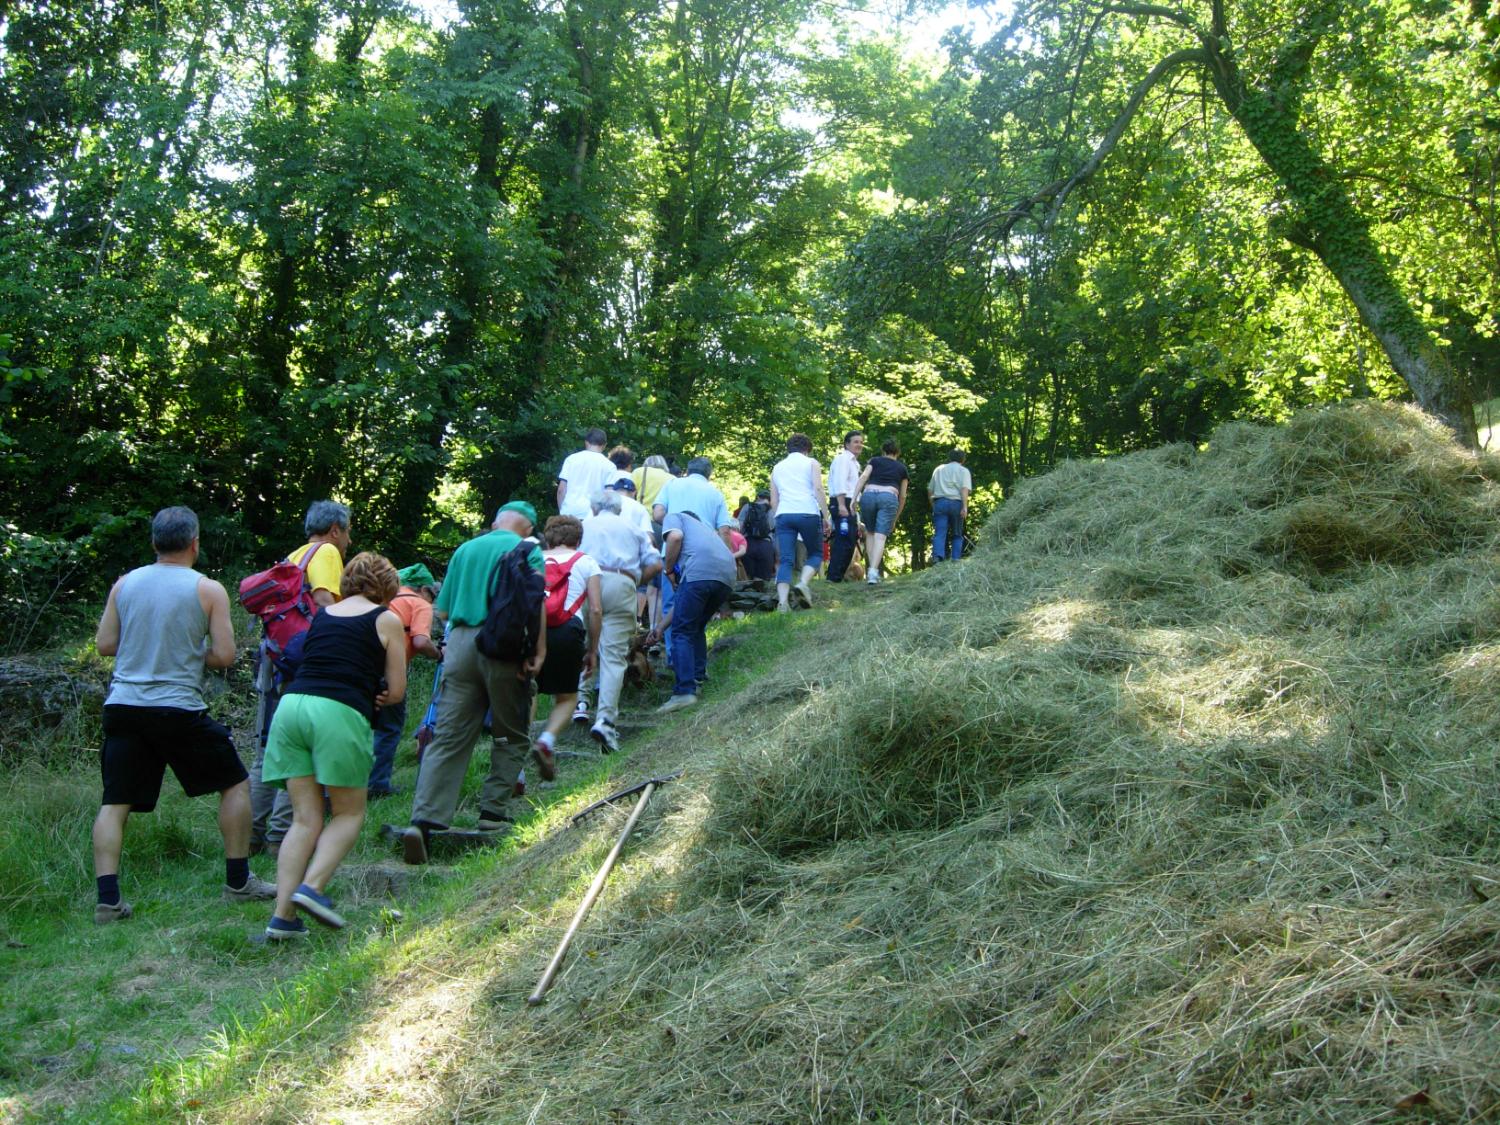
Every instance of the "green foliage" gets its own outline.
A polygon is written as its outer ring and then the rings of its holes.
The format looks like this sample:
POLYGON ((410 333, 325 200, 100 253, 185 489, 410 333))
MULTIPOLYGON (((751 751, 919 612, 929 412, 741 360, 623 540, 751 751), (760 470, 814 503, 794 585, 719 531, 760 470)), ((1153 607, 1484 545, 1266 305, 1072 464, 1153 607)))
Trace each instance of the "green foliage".
MULTIPOLYGON (((307 501, 330 494, 355 506, 360 545, 440 556, 502 498, 548 495, 557 463, 595 423, 642 453, 713 452, 726 476, 758 480, 790 428, 826 442, 853 423, 892 431, 919 461, 953 441, 968 448, 977 478, 1005 486, 1060 459, 1201 438, 1225 417, 1284 417, 1295 405, 1356 395, 1433 397, 1412 371, 1490 380, 1497 360, 1495 154, 1487 11, 1376 0, 1298 8, 1273 0, 1230 3, 1225 34, 1205 42, 1212 5, 1127 10, 1083 0, 1033 0, 986 43, 951 35, 939 61, 803 1, 695 0, 669 8, 628 0, 462 2, 452 25, 433 27, 400 2, 226 0, 70 7, 25 0, 6 11, 0 150, 0 517, 27 534, 63 541, 174 502, 198 509, 213 559, 236 567, 288 549, 307 501), (1185 47, 1210 54, 1218 69, 1184 65, 1150 90, 1105 161, 1072 181, 1149 67, 1185 47)), ((136 542, 102 555, 88 592, 140 554, 136 542)))

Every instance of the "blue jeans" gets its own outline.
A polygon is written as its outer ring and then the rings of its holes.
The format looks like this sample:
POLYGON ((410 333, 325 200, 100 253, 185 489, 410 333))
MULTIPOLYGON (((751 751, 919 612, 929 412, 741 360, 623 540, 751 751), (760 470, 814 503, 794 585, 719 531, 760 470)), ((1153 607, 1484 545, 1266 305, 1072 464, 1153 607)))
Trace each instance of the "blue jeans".
POLYGON ((936 498, 933 503, 934 536, 931 554, 935 560, 962 559, 963 532, 962 503, 959 499, 936 498), (951 538, 951 555, 948 549, 951 538))
POLYGON ((706 626, 727 600, 733 588, 727 584, 715 581, 682 582, 676 589, 670 645, 672 650, 675 678, 674 695, 696 694, 699 682, 706 679, 707 659, 706 626))
POLYGON ((394 760, 406 720, 406 705, 404 701, 379 708, 373 727, 374 745, 374 760, 367 787, 378 792, 391 790, 394 760))
POLYGON ((862 495, 860 503, 860 513, 867 528, 872 532, 883 535, 889 535, 894 528, 895 518, 900 498, 896 492, 873 491, 867 490, 862 495))
POLYGON ((775 528, 780 555, 776 578, 777 583, 790 582, 795 560, 797 540, 800 536, 807 550, 807 565, 816 568, 822 559, 823 545, 821 516, 817 514, 785 514, 777 516, 775 528))

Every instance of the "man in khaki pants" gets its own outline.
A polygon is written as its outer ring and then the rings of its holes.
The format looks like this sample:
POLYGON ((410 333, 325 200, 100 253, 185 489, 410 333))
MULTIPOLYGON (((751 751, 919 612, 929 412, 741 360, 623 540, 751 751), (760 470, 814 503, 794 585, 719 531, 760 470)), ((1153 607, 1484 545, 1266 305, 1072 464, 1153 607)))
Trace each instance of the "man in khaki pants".
MULTIPOLYGON (((448 829, 455 811, 464 777, 487 710, 491 713, 492 739, 490 768, 481 792, 479 829, 500 831, 512 824, 508 811, 515 783, 530 749, 544 781, 556 776, 552 756, 532 749, 529 737, 530 682, 545 658, 545 606, 540 610, 538 650, 524 665, 494 660, 479 652, 476 643, 488 612, 490 578, 498 561, 530 535, 536 520, 535 510, 525 501, 511 501, 500 508, 491 531, 460 546, 453 556, 433 612, 448 621, 443 692, 439 702, 435 734, 423 757, 414 794, 411 824, 402 835, 406 863, 426 863, 429 832, 448 829)), ((533 549, 527 561, 536 572, 544 573, 546 566, 539 550, 533 549)))
MULTIPOLYGON (((615 723, 630 644, 636 630, 637 587, 651 579, 660 569, 660 558, 647 531, 622 515, 621 491, 611 488, 595 495, 591 502, 594 514, 583 521, 582 550, 600 565, 603 618, 599 647, 599 681, 598 704, 590 734, 606 754, 620 748, 615 723)), ((629 478, 614 483, 634 486, 629 478)))

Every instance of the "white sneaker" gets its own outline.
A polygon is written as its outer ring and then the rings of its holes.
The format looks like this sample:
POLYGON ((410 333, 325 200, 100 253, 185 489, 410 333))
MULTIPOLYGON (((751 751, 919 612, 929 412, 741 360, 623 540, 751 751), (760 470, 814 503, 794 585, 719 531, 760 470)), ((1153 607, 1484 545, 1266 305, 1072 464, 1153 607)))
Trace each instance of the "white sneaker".
POLYGON ((805 601, 807 608, 811 608, 813 601, 808 583, 805 581, 797 583, 794 588, 802 597, 805 601))
POLYGON ((878 570, 872 570, 868 574, 866 580, 868 585, 878 585, 880 581, 880 575, 878 570))
POLYGON ((698 696, 694 694, 674 694, 669 700, 658 708, 656 712, 665 714, 692 707, 698 703, 698 696))
POLYGON ((620 746, 618 733, 612 724, 601 721, 593 726, 590 731, 591 737, 600 744, 602 754, 608 754, 617 752, 620 746))
POLYGON ((575 708, 572 721, 576 724, 584 725, 590 723, 590 713, 587 701, 584 698, 580 697, 575 708))

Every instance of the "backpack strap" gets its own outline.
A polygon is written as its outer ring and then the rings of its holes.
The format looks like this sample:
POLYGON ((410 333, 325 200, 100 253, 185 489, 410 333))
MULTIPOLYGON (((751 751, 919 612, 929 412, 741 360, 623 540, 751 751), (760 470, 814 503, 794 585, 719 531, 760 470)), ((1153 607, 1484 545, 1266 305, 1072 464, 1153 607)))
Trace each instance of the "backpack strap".
MULTIPOLYGON (((556 562, 561 573, 559 577, 560 584, 565 585, 573 568, 584 553, 579 549, 566 561, 550 560, 556 562)), ((566 614, 568 619, 575 615, 578 609, 587 598, 587 587, 584 591, 571 606, 566 606, 566 614)))

